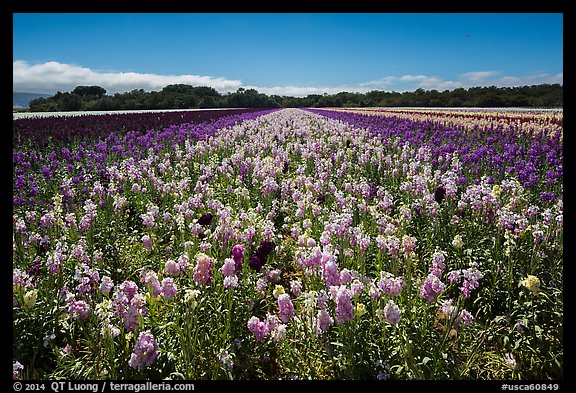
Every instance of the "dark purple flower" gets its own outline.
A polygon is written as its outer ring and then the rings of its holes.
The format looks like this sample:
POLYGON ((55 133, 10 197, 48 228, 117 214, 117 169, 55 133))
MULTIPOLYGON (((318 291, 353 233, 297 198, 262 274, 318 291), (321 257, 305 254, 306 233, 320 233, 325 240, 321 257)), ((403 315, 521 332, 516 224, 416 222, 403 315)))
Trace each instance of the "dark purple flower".
POLYGON ((271 251, 274 249, 275 245, 273 242, 266 240, 262 240, 260 245, 257 250, 256 254, 263 262, 263 264, 266 260, 271 251))
POLYGON ((434 194, 434 198, 437 203, 441 203, 441 202, 444 198, 446 193, 446 189, 444 185, 442 185, 435 189, 434 194))
POLYGON ((38 259, 36 259, 30 263, 27 268, 27 271, 30 276, 39 276, 41 272, 41 268, 42 264, 40 260, 38 259))
POLYGON ((236 244, 232 249, 232 257, 234 261, 235 265, 235 271, 237 272, 241 272, 242 268, 242 261, 244 257, 244 253, 245 249, 243 245, 239 244, 236 244))
POLYGON ((457 183, 458 185, 462 185, 466 184, 468 180, 467 178, 468 177, 462 176, 457 179, 457 183))
POLYGON ((258 272, 260 272, 260 270, 262 267, 264 263, 261 260, 257 255, 254 255, 249 258, 248 265, 253 269, 258 272))
POLYGON ((552 192, 545 192, 541 194, 540 199, 543 201, 553 201, 556 199, 556 195, 552 192))
POLYGON ((199 224, 203 226, 207 226, 211 223, 213 216, 211 213, 204 213, 200 218, 198 221, 199 224))
POLYGON ((242 181, 246 180, 248 175, 249 169, 245 164, 241 164, 239 168, 239 177, 242 181))

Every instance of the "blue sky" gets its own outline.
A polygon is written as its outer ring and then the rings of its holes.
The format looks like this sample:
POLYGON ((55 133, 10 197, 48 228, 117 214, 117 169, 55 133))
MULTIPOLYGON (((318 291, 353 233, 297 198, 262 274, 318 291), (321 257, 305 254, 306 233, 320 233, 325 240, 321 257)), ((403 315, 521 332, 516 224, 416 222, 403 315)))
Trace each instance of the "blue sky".
POLYGON ((156 90, 173 83, 211 86, 223 94, 240 88, 254 88, 263 93, 298 96, 346 91, 366 92, 371 90, 412 91, 418 88, 444 90, 477 86, 518 86, 545 83, 563 83, 563 14, 559 13, 422 13, 385 13, 373 14, 351 13, 307 13, 285 14, 262 13, 204 14, 135 13, 131 14, 99 13, 41 13, 14 13, 13 18, 13 91, 44 93, 70 90, 79 85, 100 85, 110 94, 137 89, 156 90))

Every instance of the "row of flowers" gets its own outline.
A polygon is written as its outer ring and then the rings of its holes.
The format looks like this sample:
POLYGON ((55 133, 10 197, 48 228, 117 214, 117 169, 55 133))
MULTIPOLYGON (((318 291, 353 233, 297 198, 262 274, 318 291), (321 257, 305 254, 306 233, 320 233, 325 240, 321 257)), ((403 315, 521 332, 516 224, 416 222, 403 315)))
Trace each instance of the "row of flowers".
MULTIPOLYGON (((58 153, 28 149, 14 154, 15 182, 32 177, 43 184, 33 203, 15 201, 30 192, 29 183, 15 187, 13 246, 15 252, 13 273, 16 377, 29 367, 28 377, 168 377, 176 372, 190 378, 245 378, 260 375, 269 378, 288 377, 296 368, 304 378, 314 359, 325 362, 313 370, 322 377, 437 378, 454 373, 450 365, 459 360, 481 330, 497 317, 514 314, 519 306, 507 302, 504 292, 511 298, 562 288, 561 267, 563 212, 561 183, 554 181, 555 198, 541 198, 504 168, 483 166, 456 148, 443 152, 422 124, 396 118, 392 123, 345 113, 288 109, 242 115, 239 119, 200 125, 181 125, 142 135, 110 136, 102 142, 58 153), (45 339, 41 355, 24 339, 32 334, 45 339), (105 355, 96 368, 66 368, 69 358, 86 365, 105 355), (43 173, 41 162, 58 163, 48 176, 43 173), (41 374, 38 362, 57 365, 41 374), (262 358, 278 365, 272 372, 266 368, 262 358)), ((436 136, 450 131, 429 123, 436 136)), ((471 142, 470 148, 480 146, 482 139, 471 142)), ((458 135, 462 144, 471 135, 458 135)), ((509 364, 511 352, 501 362, 509 364)))

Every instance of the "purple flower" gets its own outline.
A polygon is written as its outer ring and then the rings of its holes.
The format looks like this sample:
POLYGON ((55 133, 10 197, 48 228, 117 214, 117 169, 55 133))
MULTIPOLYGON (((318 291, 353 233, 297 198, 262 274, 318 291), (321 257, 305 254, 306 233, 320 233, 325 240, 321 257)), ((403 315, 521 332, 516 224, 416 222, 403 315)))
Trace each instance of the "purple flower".
POLYGON ((402 276, 396 277, 389 272, 381 271, 380 274, 380 280, 376 284, 379 289, 383 290, 386 294, 397 297, 400 293, 403 287, 405 287, 407 284, 402 276))
POLYGON ((432 266, 430 270, 430 273, 438 277, 439 278, 441 277, 442 273, 446 266, 444 262, 445 262, 445 252, 443 251, 435 251, 434 256, 433 254, 432 266))
POLYGON ((235 264, 234 260, 230 258, 225 258, 224 263, 220 269, 224 277, 228 277, 234 274, 235 272, 235 264))
POLYGON ((211 213, 204 213, 200 218, 198 221, 198 223, 202 226, 208 226, 212 222, 213 216, 211 213))
POLYGON ((260 259, 262 262, 264 264, 268 256, 271 252, 274 249, 275 245, 274 243, 268 240, 262 240, 257 250, 256 254, 260 259))
POLYGON ((345 268, 340 271, 339 279, 339 283, 333 284, 334 285, 338 285, 342 284, 343 285, 348 283, 351 282, 352 278, 351 271, 348 269, 345 268))
POLYGON ((152 291, 152 296, 155 297, 160 296, 162 292, 162 287, 159 281, 158 277, 156 273, 151 271, 143 272, 143 276, 140 280, 148 289, 152 291))
POLYGON ((451 299, 450 299, 442 302, 441 306, 441 310, 442 314, 447 317, 451 317, 453 312, 454 312, 455 307, 452 304, 453 300, 451 299))
POLYGON ((101 280, 100 289, 102 292, 102 293, 107 294, 111 291, 114 286, 114 284, 111 278, 107 276, 103 276, 101 280))
POLYGON ((69 302, 67 312, 77 318, 83 319, 87 319, 90 313, 91 309, 89 304, 82 300, 74 300, 69 302))
POLYGON ((435 189, 434 194, 434 198, 437 203, 441 203, 441 202, 444 198, 446 194, 446 189, 444 185, 441 185, 435 189))
POLYGON ((20 362, 17 361, 13 363, 13 380, 15 380, 19 378, 24 367, 20 362))
POLYGON ((180 274, 180 267, 179 263, 171 259, 170 259, 166 261, 164 268, 164 270, 168 275, 176 277, 180 274))
POLYGON ((189 259, 187 254, 186 253, 182 253, 178 259, 178 263, 180 270, 180 271, 184 271, 188 269, 189 263, 189 259))
POLYGON ((466 310, 461 310, 456 319, 455 324, 456 328, 464 327, 469 326, 472 322, 474 318, 470 312, 466 310))
POLYGON ((337 289, 336 296, 336 319, 335 317, 337 323, 344 323, 349 320, 353 319, 353 306, 351 301, 352 297, 351 291, 342 286, 337 289))
POLYGON ((422 297, 427 301, 431 303, 435 301, 438 296, 443 292, 445 288, 445 284, 434 274, 430 273, 422 285, 420 291, 420 297, 422 297))
POLYGON ((269 333, 268 326, 265 322, 260 321, 259 317, 253 316, 247 321, 247 326, 250 332, 253 333, 258 341, 263 342, 268 334, 269 333))
POLYGON ((340 273, 338 270, 338 266, 336 262, 329 260, 323 265, 322 272, 322 278, 327 286, 336 286, 340 285, 340 273))
POLYGON ((142 241, 143 246, 148 250, 151 250, 152 248, 152 241, 149 235, 143 235, 141 239, 142 241))
POLYGON ((140 333, 129 361, 129 367, 141 370, 152 365, 155 361, 158 355, 158 345, 155 341, 154 336, 148 331, 140 333))
POLYGON ((545 192, 541 194, 540 199, 543 201, 553 201, 556 199, 556 195, 552 192, 545 192))
POLYGON ((387 304, 386 305, 383 310, 383 313, 385 318, 390 324, 395 325, 401 320, 401 313, 399 308, 392 300, 388 300, 387 304))
POLYGON ((283 323, 287 323, 294 314, 294 307, 291 301, 290 297, 287 293, 283 293, 278 296, 278 302, 280 318, 283 323))
POLYGON ((172 298, 178 291, 177 287, 172 278, 168 277, 162 280, 162 294, 165 300, 168 300, 172 298))
POLYGON ((263 265, 263 263, 260 258, 256 255, 254 255, 249 258, 248 264, 250 267, 251 268, 256 271, 259 272, 263 265))
POLYGON ((318 336, 325 332, 328 328, 334 324, 334 320, 326 310, 322 309, 318 311, 316 321, 316 335, 318 336))
POLYGON ((244 253, 245 249, 243 245, 239 244, 236 244, 232 249, 232 257, 235 263, 237 272, 241 271, 242 263, 241 265, 242 260, 244 257, 244 253))
POLYGON ((88 265, 84 263, 80 263, 78 267, 75 270, 75 274, 74 279, 80 283, 76 286, 76 290, 80 293, 87 293, 92 291, 92 284, 97 283, 100 279, 99 274, 96 269, 91 269, 88 265))
POLYGON ((294 280, 290 281, 290 289, 292 293, 294 296, 298 296, 300 293, 302 289, 302 282, 299 280, 294 280))
POLYGON ((128 301, 132 300, 132 299, 137 292, 138 291, 138 287, 136 283, 132 281, 127 280, 120 284, 120 288, 127 297, 128 301))
POLYGON ((138 293, 128 302, 120 296, 117 300, 118 308, 119 313, 123 320, 123 324, 128 331, 135 331, 139 326, 139 322, 141 317, 147 314, 147 311, 145 307, 146 303, 146 299, 143 295, 138 293))
POLYGON ((448 281, 452 284, 455 284, 459 282, 461 278, 461 271, 459 270, 456 270, 448 272, 447 277, 448 281))
POLYGON ((267 280, 270 282, 275 283, 279 282, 281 274, 281 271, 278 269, 272 269, 274 270, 270 270, 267 275, 267 280))
POLYGON ((231 287, 236 288, 238 285, 238 278, 236 275, 232 275, 224 278, 224 282, 223 283, 225 288, 231 287))

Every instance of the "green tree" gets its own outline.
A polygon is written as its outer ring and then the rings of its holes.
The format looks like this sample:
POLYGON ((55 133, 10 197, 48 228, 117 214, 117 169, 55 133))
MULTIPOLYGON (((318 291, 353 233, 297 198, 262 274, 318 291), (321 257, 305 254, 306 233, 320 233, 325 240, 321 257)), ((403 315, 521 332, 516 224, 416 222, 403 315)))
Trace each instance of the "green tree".
POLYGON ((72 94, 75 94, 83 98, 92 99, 99 99, 103 97, 106 93, 105 89, 99 86, 77 86, 72 92, 72 94))

